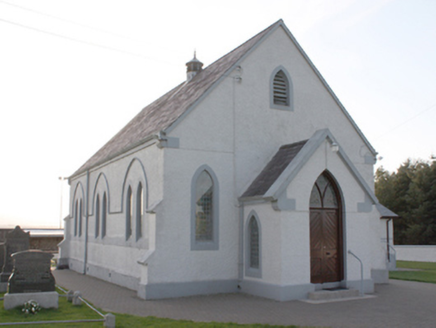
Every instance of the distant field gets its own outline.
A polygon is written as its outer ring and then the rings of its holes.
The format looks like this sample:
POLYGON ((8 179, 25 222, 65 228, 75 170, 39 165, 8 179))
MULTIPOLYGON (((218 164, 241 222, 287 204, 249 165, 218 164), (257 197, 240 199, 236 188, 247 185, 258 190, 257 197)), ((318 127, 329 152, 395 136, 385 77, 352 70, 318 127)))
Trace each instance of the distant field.
POLYGON ((432 283, 436 283, 436 263, 432 262, 425 262, 403 261, 397 261, 397 268, 402 269, 408 269, 411 271, 400 271, 402 270, 395 271, 391 271, 389 274, 390 279, 406 280, 413 281, 432 283))

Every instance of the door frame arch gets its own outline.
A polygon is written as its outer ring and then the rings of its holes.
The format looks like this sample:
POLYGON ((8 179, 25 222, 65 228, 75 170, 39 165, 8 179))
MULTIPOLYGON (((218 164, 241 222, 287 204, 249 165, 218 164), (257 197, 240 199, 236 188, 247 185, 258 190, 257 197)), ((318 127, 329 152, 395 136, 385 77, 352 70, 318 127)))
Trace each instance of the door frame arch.
POLYGON ((336 197, 337 206, 336 208, 328 207, 324 207, 322 203, 320 207, 312 207, 309 199, 309 215, 310 235, 309 239, 310 249, 310 282, 313 284, 320 284, 321 286, 338 284, 345 279, 345 263, 346 259, 345 254, 345 246, 346 242, 345 237, 345 210, 342 191, 341 190, 339 184, 333 175, 328 170, 324 170, 321 174, 318 175, 311 189, 311 194, 312 196, 312 191, 320 177, 324 176, 333 189, 336 197), (336 210, 337 236, 336 240, 337 244, 336 248, 337 252, 337 278, 333 281, 324 281, 323 278, 319 281, 313 277, 312 254, 312 242, 313 238, 312 227, 312 217, 315 211, 320 212, 331 212, 332 210, 336 210))

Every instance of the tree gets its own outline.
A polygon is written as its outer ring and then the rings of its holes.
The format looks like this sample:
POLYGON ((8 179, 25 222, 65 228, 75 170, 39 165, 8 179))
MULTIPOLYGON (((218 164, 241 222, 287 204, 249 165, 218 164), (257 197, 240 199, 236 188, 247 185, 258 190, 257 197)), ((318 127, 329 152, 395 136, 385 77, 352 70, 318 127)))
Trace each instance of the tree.
POLYGON ((432 245, 436 245, 436 162, 431 163, 420 160, 414 161, 407 159, 397 170, 397 172, 390 173, 382 167, 378 168, 375 175, 375 192, 381 204, 387 207, 400 216, 400 218, 394 220, 394 239, 396 244, 411 244, 432 245))

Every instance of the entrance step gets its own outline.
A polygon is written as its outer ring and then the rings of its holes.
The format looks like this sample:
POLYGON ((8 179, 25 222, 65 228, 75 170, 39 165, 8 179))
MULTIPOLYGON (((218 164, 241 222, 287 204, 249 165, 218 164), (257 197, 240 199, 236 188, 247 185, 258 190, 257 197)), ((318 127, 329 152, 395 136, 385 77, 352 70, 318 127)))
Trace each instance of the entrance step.
POLYGON ((308 293, 308 299, 314 301, 322 301, 335 300, 347 298, 352 298, 359 297, 359 291, 355 289, 341 289, 337 288, 339 289, 326 289, 308 293))

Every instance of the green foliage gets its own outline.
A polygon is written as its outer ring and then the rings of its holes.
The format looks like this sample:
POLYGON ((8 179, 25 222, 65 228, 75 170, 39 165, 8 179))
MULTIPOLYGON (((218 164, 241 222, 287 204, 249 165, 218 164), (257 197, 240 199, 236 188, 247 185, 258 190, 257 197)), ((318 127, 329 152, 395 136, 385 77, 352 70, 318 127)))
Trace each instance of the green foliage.
POLYGON ((413 245, 436 245, 436 162, 431 163, 423 161, 412 161, 409 159, 400 166, 396 172, 390 173, 382 167, 378 168, 375 175, 375 192, 381 204, 385 206, 400 216, 400 218, 394 220, 394 236, 395 244, 402 245, 406 244, 413 245))
POLYGON ((397 261, 397 268, 402 268, 411 269, 411 271, 391 271, 389 274, 389 278, 392 279, 405 280, 423 282, 432 283, 436 283, 436 263, 428 262, 423 262, 401 261, 397 261))

